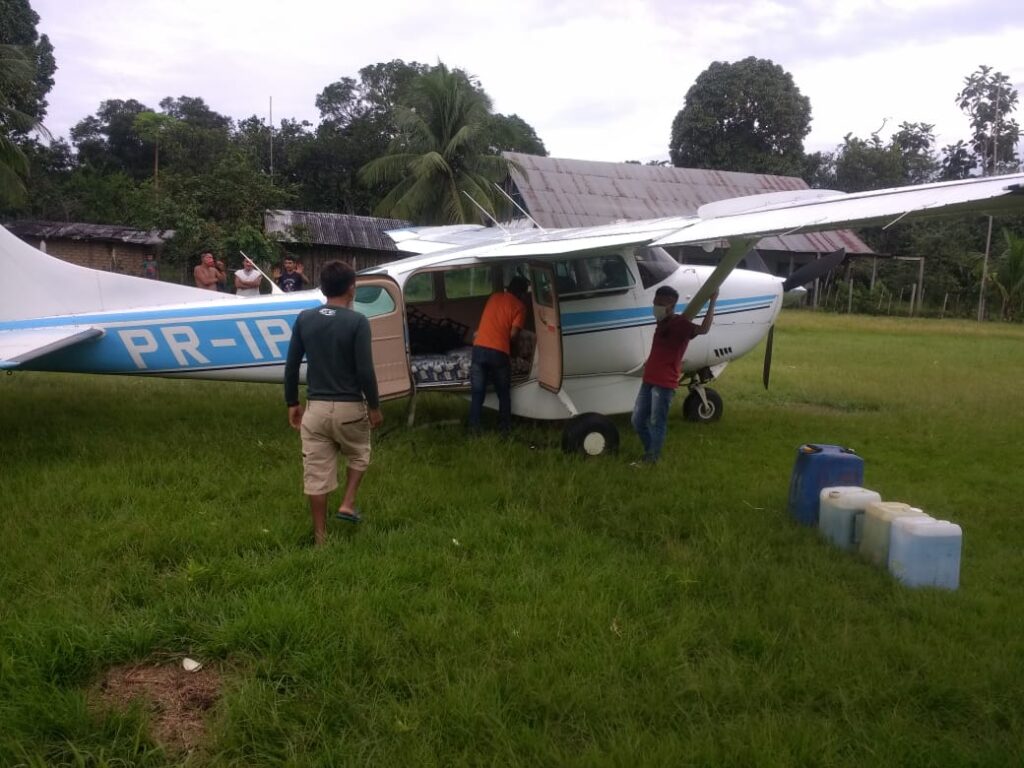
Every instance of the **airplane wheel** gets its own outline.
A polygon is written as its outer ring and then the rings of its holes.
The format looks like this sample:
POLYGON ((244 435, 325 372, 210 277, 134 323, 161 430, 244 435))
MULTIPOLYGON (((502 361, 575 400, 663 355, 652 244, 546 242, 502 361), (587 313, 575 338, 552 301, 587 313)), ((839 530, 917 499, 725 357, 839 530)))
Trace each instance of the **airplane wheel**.
POLYGON ((720 420, 723 412, 723 400, 715 390, 705 387, 705 393, 708 402, 706 407, 698 392, 692 390, 683 402, 683 413, 686 420, 694 422, 706 423, 720 420))
POLYGON ((562 444, 563 451, 567 453, 576 453, 588 456, 594 456, 612 454, 617 452, 619 445, 619 432, 614 423, 606 417, 597 413, 586 413, 574 417, 566 426, 563 431, 562 444))

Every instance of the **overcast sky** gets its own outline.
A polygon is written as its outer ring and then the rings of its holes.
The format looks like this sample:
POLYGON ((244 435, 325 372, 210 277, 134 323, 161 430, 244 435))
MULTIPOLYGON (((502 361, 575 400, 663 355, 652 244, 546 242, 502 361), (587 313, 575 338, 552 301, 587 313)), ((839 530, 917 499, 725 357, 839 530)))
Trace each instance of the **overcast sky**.
POLYGON ((968 136, 967 119, 953 103, 964 77, 985 63, 1005 73, 1024 92, 1024 10, 1020 0, 519 0, 515 3, 478 0, 380 0, 371 2, 236 0, 30 0, 40 18, 39 31, 50 35, 58 66, 46 124, 55 135, 67 135, 70 126, 96 110, 102 100, 134 98, 155 109, 164 96, 199 96, 214 110, 238 119, 257 114, 266 118, 271 95, 276 123, 284 116, 316 122, 315 96, 328 84, 367 65, 397 58, 428 63, 439 60, 477 75, 500 113, 516 113, 534 127, 552 156, 609 161, 667 158, 671 123, 696 77, 714 60, 735 61, 751 55, 772 60, 791 73, 812 106, 812 130, 805 144, 809 150, 832 149, 848 131, 865 137, 888 120, 881 136, 887 138, 902 120, 935 123, 939 147, 968 136))

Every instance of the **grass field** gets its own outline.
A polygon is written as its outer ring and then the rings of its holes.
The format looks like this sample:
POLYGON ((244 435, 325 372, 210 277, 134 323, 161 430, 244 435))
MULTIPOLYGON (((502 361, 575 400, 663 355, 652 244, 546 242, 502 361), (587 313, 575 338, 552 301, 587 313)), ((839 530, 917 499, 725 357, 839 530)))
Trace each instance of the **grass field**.
MULTIPOLYGON (((955 322, 874 319, 787 313, 778 324, 772 392, 762 391, 757 353, 735 364, 721 380, 725 420, 712 426, 673 421, 661 466, 637 471, 626 466, 640 449, 622 417, 623 455, 584 462, 559 454, 557 427, 521 425, 516 441, 466 440, 454 425, 389 431, 380 438, 362 500, 366 520, 359 529, 331 523, 329 547, 316 552, 301 489, 297 435, 286 428, 281 392, 277 386, 18 374, 0 381, 0 765, 329 765, 1004 766, 1024 762, 1024 476, 1022 472, 1024 328, 955 322), (848 444, 865 457, 867 486, 964 526, 963 586, 955 593, 900 588, 887 574, 828 547, 786 517, 786 492, 796 447, 808 441, 848 444), (152 741, 145 707, 110 712, 94 706, 97 680, 113 665, 186 656, 202 660, 224 676, 223 696, 209 714, 205 746, 189 755, 162 749, 152 741)), ((465 402, 437 397, 420 403, 420 423, 461 417, 465 402)), ((390 428, 404 416, 404 404, 386 408, 390 428)))

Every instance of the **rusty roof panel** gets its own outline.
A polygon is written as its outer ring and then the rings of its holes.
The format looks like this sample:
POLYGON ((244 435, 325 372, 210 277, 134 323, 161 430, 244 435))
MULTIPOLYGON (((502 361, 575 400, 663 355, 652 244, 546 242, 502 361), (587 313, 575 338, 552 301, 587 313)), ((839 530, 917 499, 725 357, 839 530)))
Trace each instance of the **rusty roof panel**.
POLYGON ((264 226, 266 234, 275 236, 280 241, 316 245, 340 246, 370 250, 396 252, 397 248, 391 238, 386 235, 386 231, 410 226, 410 222, 403 220, 319 212, 276 210, 269 210, 264 212, 264 226))
POLYGON ((107 242, 117 242, 136 245, 159 246, 175 236, 174 230, 143 230, 117 225, 19 220, 4 225, 11 233, 21 238, 29 237, 43 239, 66 239, 82 241, 107 242))
MULTIPOLYGON (((504 155, 517 163, 523 172, 513 171, 513 178, 531 215, 544 227, 575 227, 605 224, 621 219, 632 220, 695 214, 701 205, 721 200, 770 192, 808 189, 807 184, 800 178, 772 175, 552 158, 508 152, 504 155)), ((762 249, 807 252, 830 252, 844 246, 850 254, 872 254, 872 250, 849 229, 825 232, 793 234, 763 239, 757 246, 762 249)))

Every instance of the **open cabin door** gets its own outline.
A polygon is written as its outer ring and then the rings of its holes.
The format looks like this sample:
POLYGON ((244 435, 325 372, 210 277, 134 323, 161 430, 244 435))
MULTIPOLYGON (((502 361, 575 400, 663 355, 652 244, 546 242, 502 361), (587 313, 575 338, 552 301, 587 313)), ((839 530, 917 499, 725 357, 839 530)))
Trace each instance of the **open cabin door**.
POLYGON ((552 265, 533 261, 530 265, 532 285, 533 308, 537 341, 537 378, 541 387, 555 393, 561 390, 563 375, 563 361, 561 325, 554 270, 552 265))
POLYGON ((372 337, 372 352, 380 399, 385 400, 397 398, 411 394, 412 384, 408 353, 404 304, 400 287, 392 278, 378 275, 357 278, 356 296, 352 308, 368 318, 372 337))

